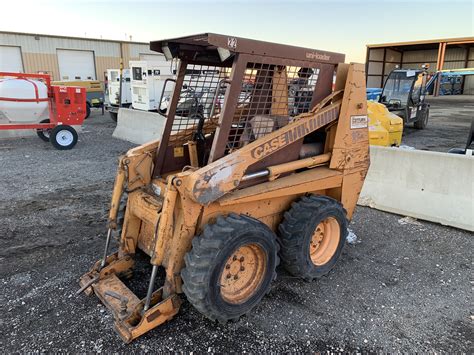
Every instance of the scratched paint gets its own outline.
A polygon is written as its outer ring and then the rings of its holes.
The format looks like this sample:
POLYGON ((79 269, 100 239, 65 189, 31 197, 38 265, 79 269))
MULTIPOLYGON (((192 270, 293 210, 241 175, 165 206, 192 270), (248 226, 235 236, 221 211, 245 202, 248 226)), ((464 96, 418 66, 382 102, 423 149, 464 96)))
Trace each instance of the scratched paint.
POLYGON ((224 194, 230 190, 225 188, 225 184, 233 181, 234 180, 240 180, 241 176, 233 178, 236 173, 236 169, 242 161, 236 157, 225 164, 221 164, 206 173, 203 178, 197 181, 193 189, 193 192, 196 197, 197 202, 205 205, 224 195, 224 194))

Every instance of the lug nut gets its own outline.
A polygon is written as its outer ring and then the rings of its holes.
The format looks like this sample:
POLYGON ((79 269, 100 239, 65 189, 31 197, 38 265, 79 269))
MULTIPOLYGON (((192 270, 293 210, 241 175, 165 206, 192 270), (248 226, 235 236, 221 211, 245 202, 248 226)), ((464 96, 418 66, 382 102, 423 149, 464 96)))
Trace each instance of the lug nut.
POLYGON ((231 278, 231 274, 229 274, 231 273, 227 274, 227 276, 226 276, 228 279, 231 278))
POLYGON ((238 275, 235 275, 234 278, 234 280, 237 280, 238 279, 238 275))
POLYGON ((237 256, 235 254, 233 257, 234 262, 235 261, 237 260, 237 256))
POLYGON ((240 271, 244 271, 245 269, 242 265, 240 268, 240 271))
POLYGON ((243 256, 240 258, 240 262, 243 262, 244 261, 244 257, 243 256))
POLYGON ((230 265, 228 263, 225 268, 228 269, 230 269, 230 265))

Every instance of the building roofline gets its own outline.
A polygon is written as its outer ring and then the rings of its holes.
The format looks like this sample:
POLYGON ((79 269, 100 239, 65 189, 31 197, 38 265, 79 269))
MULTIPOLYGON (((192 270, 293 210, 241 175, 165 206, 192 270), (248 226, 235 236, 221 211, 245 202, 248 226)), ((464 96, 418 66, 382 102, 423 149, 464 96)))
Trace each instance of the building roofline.
POLYGON ((405 46, 425 44, 434 44, 442 42, 446 42, 448 44, 459 44, 459 42, 474 43, 474 37, 459 37, 457 38, 444 38, 438 39, 422 40, 402 42, 383 43, 379 44, 366 44, 367 48, 379 48, 388 47, 405 46))
POLYGON ((11 31, 0 31, 0 34, 20 35, 31 36, 36 36, 54 38, 71 39, 84 40, 104 42, 123 43, 138 44, 142 44, 149 45, 149 42, 128 41, 124 40, 101 39, 97 38, 87 37, 67 36, 61 35, 56 35, 36 33, 31 33, 11 31))

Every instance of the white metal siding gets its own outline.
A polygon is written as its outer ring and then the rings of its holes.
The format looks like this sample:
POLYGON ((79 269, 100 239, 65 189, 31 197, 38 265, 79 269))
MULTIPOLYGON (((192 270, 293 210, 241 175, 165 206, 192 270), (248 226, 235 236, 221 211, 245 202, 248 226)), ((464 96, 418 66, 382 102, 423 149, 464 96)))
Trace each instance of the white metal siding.
POLYGON ((12 46, 0 46, 0 71, 11 72, 23 72, 23 66, 20 47, 12 46))
POLYGON ((385 60, 388 62, 395 62, 399 63, 401 60, 401 53, 393 50, 387 49, 386 52, 386 56, 385 60))
POLYGON ((464 83, 464 89, 463 94, 470 95, 474 95, 474 75, 469 75, 464 77, 465 82, 464 83))
POLYGON ((94 52, 90 51, 84 51, 70 50, 58 49, 57 51, 60 75, 60 80, 95 80, 96 78, 94 56, 94 52))
POLYGON ((370 49, 369 54, 369 60, 374 60, 381 61, 383 60, 383 56, 384 50, 382 49, 370 49))
POLYGON ((369 76, 367 79, 367 87, 370 88, 380 88, 381 86, 381 76, 369 76))
POLYGON ((382 73, 383 64, 379 62, 369 62, 368 73, 370 75, 381 75, 382 73))
POLYGON ((82 39, 66 38, 50 37, 20 34, 16 34, 0 33, 0 44, 4 45, 21 46, 23 52, 36 53, 56 54, 56 49, 94 50, 96 56, 116 57, 120 57, 120 43, 94 40, 82 39))
POLYGON ((470 60, 474 60, 474 48, 470 48, 469 59, 470 60))
POLYGON ((466 54, 466 50, 463 48, 450 48, 448 45, 446 51, 445 56, 445 60, 451 60, 464 61, 466 54))
POLYGON ((154 62, 161 61, 166 61, 166 59, 164 55, 160 53, 150 54, 140 53, 139 58, 141 60, 154 62))
POLYGON ((444 62, 443 69, 460 69, 464 68, 465 62, 463 61, 458 61, 456 62, 444 62))
POLYGON ((149 44, 130 43, 130 57, 133 58, 140 58, 141 53, 142 54, 158 54, 158 52, 152 51, 151 52, 149 44))
POLYGON ((403 55, 403 61, 404 63, 409 62, 437 62, 438 50, 434 49, 432 50, 423 50, 409 51, 405 51, 403 55))
POLYGON ((397 69, 395 68, 400 66, 398 64, 390 63, 385 63, 384 74, 387 75, 388 75, 392 70, 397 69))

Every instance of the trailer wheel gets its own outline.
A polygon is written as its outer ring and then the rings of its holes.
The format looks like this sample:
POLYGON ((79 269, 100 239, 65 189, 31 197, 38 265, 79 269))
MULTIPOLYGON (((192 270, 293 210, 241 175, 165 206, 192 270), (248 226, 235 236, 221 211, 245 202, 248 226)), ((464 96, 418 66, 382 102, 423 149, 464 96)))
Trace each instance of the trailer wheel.
MULTIPOLYGON (((50 140, 51 129, 37 129, 36 132, 39 138, 44 141, 47 142, 51 141, 50 140)), ((45 119, 41 121, 39 122, 41 123, 50 123, 50 121, 49 119, 45 119)))
POLYGON ((212 320, 217 320, 222 323, 231 320, 237 320, 258 304, 261 299, 268 291, 271 283, 276 277, 275 269, 279 262, 278 254, 278 245, 274 233, 264 224, 248 216, 232 214, 226 217, 219 217, 214 225, 206 225, 201 235, 194 238, 192 242, 192 250, 185 255, 185 266, 181 273, 184 284, 183 289, 189 302, 204 315, 212 320))
POLYGON ((58 125, 51 131, 50 140, 52 144, 56 149, 61 150, 67 150, 71 149, 76 145, 78 138, 77 132, 73 127, 66 125, 58 125))
POLYGON ((291 209, 285 213, 283 222, 279 226, 281 249, 280 254, 284 268, 293 275, 309 281, 327 274, 334 266, 341 254, 347 235, 347 220, 345 211, 341 204, 335 200, 326 196, 311 195, 293 203, 291 209))
POLYGON ((86 115, 84 119, 86 119, 90 116, 91 112, 91 104, 88 102, 86 102, 86 115))
POLYGON ((428 108, 422 113, 422 117, 418 120, 414 122, 414 127, 417 129, 425 129, 428 123, 429 115, 429 108, 428 108))
POLYGON ((109 114, 111 118, 114 122, 117 122, 118 117, 118 113, 116 112, 109 111, 109 114))

